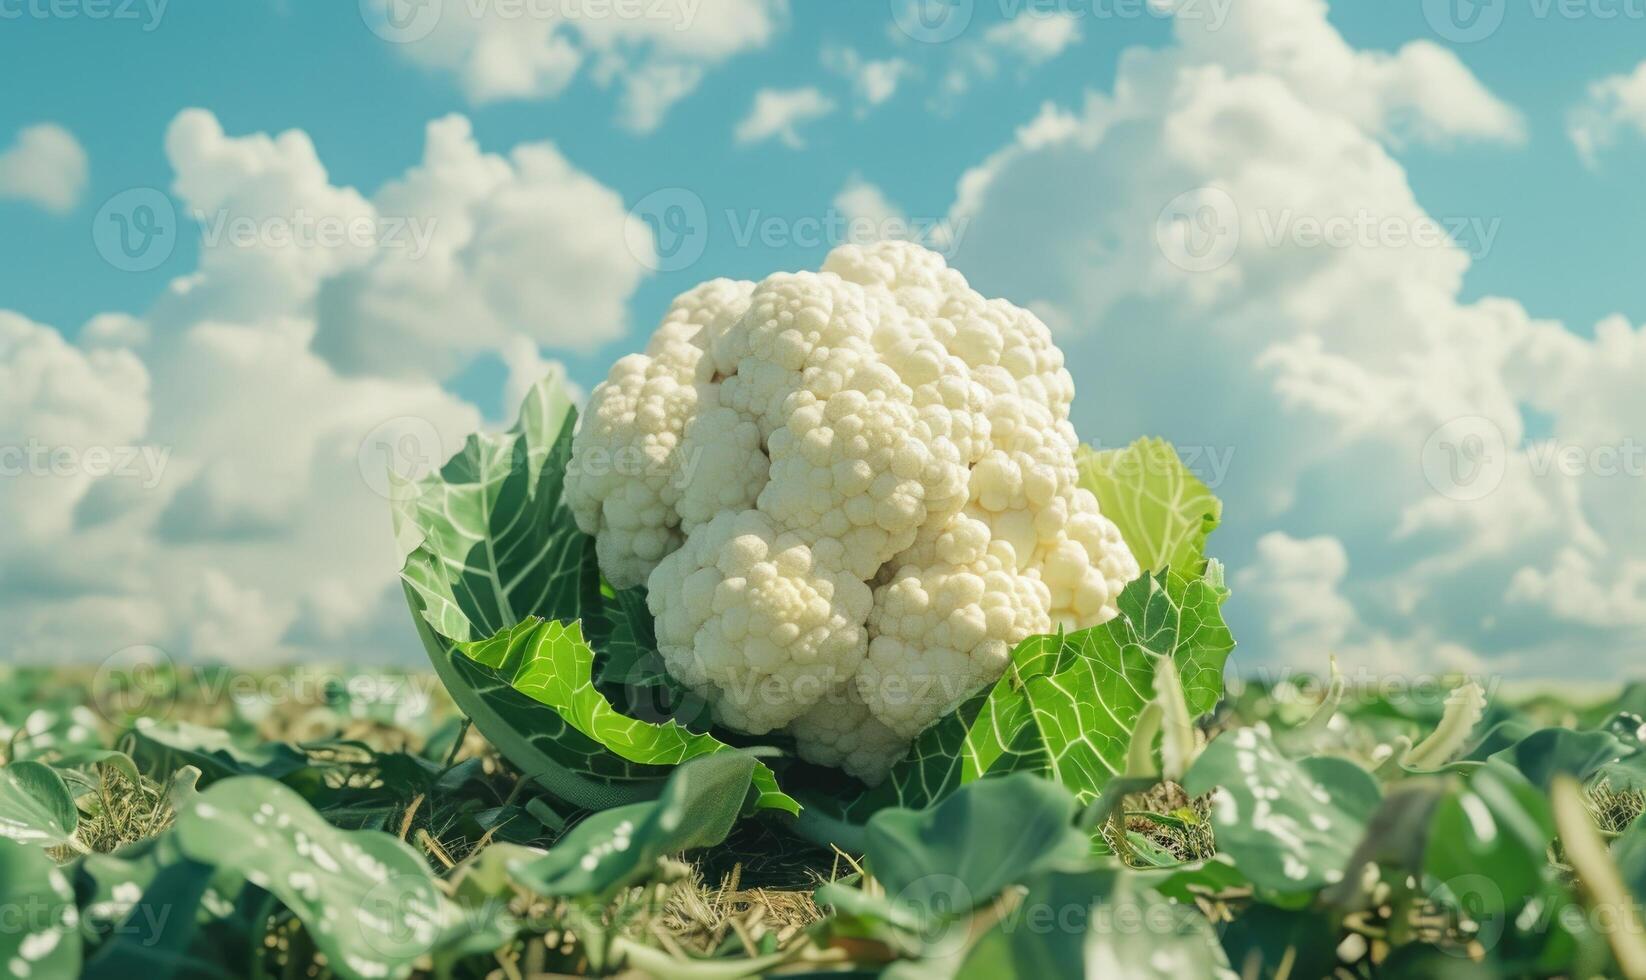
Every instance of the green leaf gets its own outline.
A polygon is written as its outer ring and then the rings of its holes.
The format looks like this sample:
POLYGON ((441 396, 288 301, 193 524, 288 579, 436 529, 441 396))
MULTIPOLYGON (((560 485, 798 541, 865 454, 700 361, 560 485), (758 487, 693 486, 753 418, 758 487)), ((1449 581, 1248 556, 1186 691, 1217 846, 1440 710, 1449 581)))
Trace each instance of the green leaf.
POLYGON ((1124 771, 1138 718, 1155 696, 1154 677, 1162 658, 1170 658, 1178 671, 1188 711, 1197 716, 1210 711, 1221 698, 1223 669, 1235 642, 1223 621, 1220 606, 1225 594, 1214 579, 1170 572, 1144 576, 1128 585, 1118 600, 1120 616, 1100 626, 1067 634, 1031 637, 1019 645, 1004 676, 995 685, 924 731, 881 786, 847 801, 805 799, 807 804, 856 825, 890 805, 919 809, 982 777, 1016 771, 1033 772, 1063 784, 1084 804, 1097 798, 1111 778, 1124 771))
POLYGON ((1118 870, 1050 871, 1031 882, 1027 895, 1009 917, 993 926, 968 954, 956 980, 1043 980, 1049 978, 1172 980, 1188 977, 1232 980, 1235 976, 1209 923, 1192 905, 1170 903, 1143 885, 1138 877, 1118 870))
POLYGON ((0 907, 7 919, 0 931, 0 963, 11 977, 60 978, 78 975, 81 963, 81 942, 78 930, 79 917, 72 888, 62 871, 40 850, 0 838, 0 907))
POLYGON ((1204 566, 1206 537, 1221 523, 1222 504, 1209 488, 1183 464, 1174 448, 1163 440, 1145 438, 1122 450, 1096 451, 1084 446, 1079 450, 1080 484, 1097 496, 1103 514, 1116 523, 1144 571, 1162 571, 1169 567, 1198 575, 1204 566))
POLYGON ((282 780, 311 768, 310 758, 289 744, 278 742, 259 742, 249 745, 242 744, 226 731, 182 721, 158 722, 140 718, 132 731, 136 758, 152 771, 168 773, 190 764, 199 769, 203 783, 244 775, 256 775, 282 780))
POLYGON ((876 814, 866 829, 865 860, 877 888, 869 892, 837 881, 819 887, 814 900, 834 913, 818 930, 831 939, 872 940, 911 960, 889 975, 903 977, 948 976, 959 963, 973 932, 973 912, 989 904, 1012 885, 1027 882, 1052 869, 1089 867, 1089 838, 1073 824, 1078 807, 1070 794, 1054 783, 1026 774, 1016 774, 967 785, 937 806, 928 810, 888 809, 876 814))
POLYGON ((1438 882, 1460 882, 1472 876, 1487 876, 1505 899, 1518 901, 1541 890, 1548 864, 1546 850, 1555 833, 1547 799, 1525 780, 1489 766, 1476 771, 1441 801, 1430 822, 1425 868, 1438 882))
POLYGON ((891 809, 880 812, 868 823, 866 855, 869 870, 895 904, 907 906, 924 916, 967 912, 997 897, 1008 885, 1023 882, 1046 867, 1081 864, 1089 851, 1088 838, 1073 826, 1078 806, 1068 790, 1035 776, 1020 773, 967 785, 937 806, 926 810, 891 809))
POLYGON ((423 860, 409 846, 387 834, 374 831, 342 831, 331 826, 291 789, 266 778, 243 776, 222 780, 200 794, 179 814, 174 830, 180 851, 190 859, 245 876, 246 880, 274 895, 304 923, 311 938, 340 977, 407 977, 418 958, 434 952, 448 924, 448 911, 423 860))
MULTIPOLYGON (((675 766, 695 757, 736 751, 710 735, 694 733, 672 720, 660 725, 620 715, 593 684, 595 652, 584 640, 580 624, 529 620, 490 639, 458 646, 461 652, 507 680, 512 688, 547 706, 576 731, 626 761, 654 766, 675 766)), ((779 790, 771 770, 763 764, 754 765, 754 783, 759 792, 756 806, 799 813, 799 805, 779 790)))
POLYGON ((1379 787, 1372 775, 1347 760, 1322 756, 1292 761, 1279 752, 1267 734, 1244 727, 1215 738, 1185 778, 1184 789, 1193 797, 1217 790, 1213 811, 1213 822, 1220 850, 1230 855, 1239 869, 1257 886, 1281 893, 1311 892, 1342 880, 1354 851, 1381 799, 1379 787))
POLYGON ((570 456, 575 414, 559 372, 542 379, 528 395, 518 422, 508 433, 472 435, 462 451, 427 481, 397 488, 393 505, 397 538, 409 553, 401 578, 422 640, 441 680, 460 709, 507 758, 553 796, 586 809, 601 809, 656 797, 674 759, 636 747, 608 746, 550 705, 512 688, 508 677, 461 652, 469 645, 501 636, 535 619, 581 625, 582 634, 599 654, 582 676, 606 689, 623 688, 620 708, 671 700, 674 683, 655 667, 649 625, 635 618, 646 607, 642 589, 608 596, 602 591, 591 537, 583 534, 562 502, 562 482, 570 456))
POLYGON ((1613 790, 1646 790, 1646 756, 1637 742, 1627 742, 1606 731, 1578 731, 1562 728, 1547 728, 1532 733, 1514 744, 1495 753, 1487 759, 1488 766, 1505 767, 1521 774, 1546 794, 1558 776, 1568 775, 1583 783, 1605 778, 1613 790))
POLYGON ((191 959, 188 950, 196 935, 200 917, 192 913, 200 907, 217 871, 209 865, 185 859, 164 865, 153 876, 141 898, 115 928, 113 937, 100 948, 83 975, 88 980, 117 980, 134 975, 189 975, 182 967, 191 959))
POLYGON ((744 753, 726 752, 695 758, 676 768, 658 800, 598 812, 577 825, 541 858, 513 869, 513 879, 546 897, 588 898, 603 904, 622 889, 650 878, 662 857, 720 843, 725 839, 744 807, 756 761, 744 753))
POLYGON ((45 848, 65 845, 71 842, 78 827, 78 812, 68 787, 54 769, 37 761, 13 762, 0 770, 0 836, 22 844, 45 848))

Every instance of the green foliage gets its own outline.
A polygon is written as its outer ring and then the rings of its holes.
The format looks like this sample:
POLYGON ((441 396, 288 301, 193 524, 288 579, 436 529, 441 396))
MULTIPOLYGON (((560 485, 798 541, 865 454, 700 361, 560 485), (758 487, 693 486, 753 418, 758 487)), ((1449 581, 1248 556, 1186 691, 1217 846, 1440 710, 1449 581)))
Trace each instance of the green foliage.
POLYGON ((659 860, 669 855, 722 843, 741 813, 757 768, 754 758, 737 752, 721 752, 694 758, 675 768, 658 800, 609 809, 592 815, 576 826, 543 857, 513 869, 513 877, 541 895, 609 901, 620 889, 647 880, 655 874, 659 860))
POLYGON ((1252 883, 1277 893, 1311 892, 1342 881, 1356 843, 1360 840, 1382 797, 1377 784, 1369 773, 1347 760, 1322 756, 1293 761, 1281 753, 1270 738, 1254 729, 1239 729, 1212 742, 1185 778, 1184 787, 1193 795, 1219 790, 1212 815, 1219 845, 1252 883))
MULTIPOLYGON (((592 540, 580 532, 560 498, 576 415, 556 375, 532 389, 516 427, 500 435, 477 435, 434 477, 396 492, 396 532, 411 551, 402 575, 418 627, 437 672, 462 710, 497 747, 551 796, 575 807, 600 809, 656 797, 674 765, 728 748, 739 738, 706 730, 705 711, 661 671, 642 589, 615 593, 600 582, 592 540)), ((1119 598, 1121 617, 1096 629, 1027 639, 1015 653, 1005 678, 926 730, 884 784, 874 790, 811 792, 804 776, 789 790, 764 762, 756 769, 757 807, 799 812, 798 797, 818 811, 802 821, 805 832, 819 841, 850 841, 874 813, 889 806, 925 807, 982 776, 1029 771, 1055 779, 1084 800, 1093 799, 1124 765, 1139 712, 1154 698, 1155 668, 1164 657, 1174 661, 1194 715, 1208 713, 1221 695, 1223 666, 1235 642, 1220 617, 1225 591, 1220 567, 1204 560, 1204 538, 1216 524, 1219 504, 1165 443, 1144 441, 1122 453, 1085 456, 1086 475, 1150 570, 1119 598)))
POLYGON ((1174 448, 1164 440, 1144 438, 1123 450, 1096 451, 1082 446, 1078 458, 1082 485, 1094 493, 1105 516, 1116 523, 1144 571, 1162 571, 1169 567, 1196 575, 1203 567, 1207 537, 1221 522, 1222 504, 1208 486, 1183 464, 1174 448))
POLYGON ((82 960, 78 932, 79 915, 73 892, 65 875, 41 850, 0 838, 0 908, 6 912, 5 928, 0 928, 0 964, 7 964, 9 976, 69 977, 76 973, 82 960))
POLYGON ((21 844, 43 847, 63 846, 74 840, 80 817, 64 779, 51 766, 31 761, 20 761, 0 769, 0 836, 21 844))
POLYGON ((803 801, 855 824, 888 806, 923 808, 968 782, 1009 772, 1032 772, 1062 783, 1084 803, 1096 798, 1111 778, 1124 771, 1139 715, 1155 696, 1154 680, 1158 664, 1168 657, 1176 666, 1189 710, 1197 716, 1209 712, 1221 697, 1223 669, 1235 642, 1221 618, 1220 606, 1226 594, 1216 579, 1168 572, 1144 576, 1126 587, 1118 601, 1120 616, 1105 624, 1078 632, 1028 638, 1014 651, 1009 669, 996 684, 926 730, 882 785, 860 796, 803 801))

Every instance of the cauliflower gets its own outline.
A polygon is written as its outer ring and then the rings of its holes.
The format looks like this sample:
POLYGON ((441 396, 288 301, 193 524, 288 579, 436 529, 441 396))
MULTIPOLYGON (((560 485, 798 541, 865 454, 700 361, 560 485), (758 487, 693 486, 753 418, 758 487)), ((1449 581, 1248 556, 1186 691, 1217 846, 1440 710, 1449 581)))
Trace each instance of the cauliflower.
POLYGON ((661 559, 682 544, 678 511, 685 455, 679 451, 685 428, 698 413, 699 388, 692 382, 705 346, 735 323, 746 307, 753 284, 721 279, 705 283, 678 298, 642 353, 626 356, 615 364, 582 418, 564 486, 565 501, 583 531, 596 537, 600 568, 613 587, 628 588, 643 584, 661 559))
POLYGON ((710 701, 721 724, 749 733, 789 732, 803 757, 878 783, 919 732, 1002 675, 1016 642, 1054 627, 1083 628, 1114 618, 1119 592, 1140 573, 1137 562, 1090 492, 1079 487, 1070 414, 1074 386, 1048 330, 1032 313, 976 293, 940 256, 910 243, 836 248, 819 272, 781 273, 757 284, 715 279, 680 297, 643 353, 624 357, 594 391, 574 441, 564 494, 581 528, 596 537, 600 569, 616 588, 646 583, 661 652, 672 675, 710 701))

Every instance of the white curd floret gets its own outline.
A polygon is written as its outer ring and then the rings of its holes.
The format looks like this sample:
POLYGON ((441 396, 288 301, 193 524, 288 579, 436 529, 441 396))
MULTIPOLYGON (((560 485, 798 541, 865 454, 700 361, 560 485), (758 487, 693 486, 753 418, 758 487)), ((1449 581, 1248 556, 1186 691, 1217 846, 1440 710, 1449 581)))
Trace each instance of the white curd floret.
POLYGON ((565 497, 583 529, 596 536, 601 571, 615 587, 647 584, 661 650, 671 674, 709 699, 721 724, 754 734, 787 729, 802 755, 876 783, 920 731, 1002 675, 1015 643, 1056 626, 1083 628, 1114 618, 1120 590, 1140 573, 1137 562, 1090 492, 1079 487, 1070 411, 1075 387, 1049 331, 1032 312, 976 293, 938 254, 907 242, 836 248, 819 272, 781 273, 756 284, 716 280, 681 296, 644 353, 621 359, 594 393, 574 441, 565 497), (624 455, 646 462, 639 478, 608 463, 624 455))

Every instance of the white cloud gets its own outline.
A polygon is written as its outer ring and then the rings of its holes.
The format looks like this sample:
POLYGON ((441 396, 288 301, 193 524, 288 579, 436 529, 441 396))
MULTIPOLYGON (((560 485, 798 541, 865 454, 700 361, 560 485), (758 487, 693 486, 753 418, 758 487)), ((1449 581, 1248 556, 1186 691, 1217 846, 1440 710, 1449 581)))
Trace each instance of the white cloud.
POLYGON ((826 96, 816 86, 789 90, 763 89, 757 91, 749 112, 736 126, 733 136, 739 144, 749 145, 776 139, 789 148, 798 149, 805 145, 799 133, 800 126, 831 114, 836 108, 834 101, 826 96))
POLYGON ((851 47, 828 46, 821 52, 824 68, 850 81, 858 105, 858 115, 864 115, 871 109, 887 102, 895 95, 903 79, 914 71, 912 63, 902 58, 868 59, 851 47))
POLYGON ((980 81, 994 78, 1004 70, 1014 67, 1022 71, 1027 71, 1053 60, 1082 39, 1081 15, 1071 10, 1041 13, 1026 10, 1008 20, 989 26, 976 38, 961 39, 951 44, 952 59, 942 76, 939 104, 951 104, 980 81))
POLYGON ((1236 575, 1234 583, 1244 600, 1261 611, 1260 618, 1269 633, 1266 653, 1285 663, 1302 668, 1322 669, 1326 655, 1338 653, 1351 632, 1362 629, 1354 606, 1339 593, 1350 567, 1342 542, 1328 536, 1297 540, 1281 532, 1271 532, 1258 540, 1254 560, 1236 575))
POLYGON ((372 200, 379 215, 421 220, 431 231, 426 251, 406 247, 380 248, 366 262, 326 282, 320 294, 318 349, 344 370, 446 376, 479 352, 494 349, 522 331, 532 340, 555 347, 587 350, 623 335, 628 325, 627 302, 645 273, 650 254, 635 254, 652 240, 650 230, 630 212, 619 195, 571 165, 552 143, 525 144, 504 157, 481 152, 466 119, 454 115, 430 124, 423 163, 377 193, 372 200))
POLYGON ((902 210, 890 202, 880 187, 854 174, 833 200, 833 204, 849 221, 880 225, 887 225, 905 218, 902 210))
MULTIPOLYGON (((695 90, 704 73, 735 55, 765 47, 786 23, 787 0, 717 0, 712 4, 681 0, 677 2, 605 5, 600 8, 574 3, 491 4, 476 8, 450 2, 425 25, 418 26, 394 46, 417 64, 453 74, 466 97, 477 105, 512 99, 546 99, 561 95, 581 73, 603 88, 620 88, 619 120, 642 133, 656 127, 671 104, 695 90)), ((394 0, 372 0, 380 8, 394 0)))
POLYGON ((1631 73, 1607 76, 1589 85, 1585 100, 1568 112, 1568 134, 1583 160, 1590 166, 1598 165, 1598 155, 1614 144, 1621 134, 1631 132, 1637 136, 1646 136, 1646 62, 1642 62, 1631 73))
POLYGON ((1216 65, 1236 75, 1260 73, 1284 83, 1293 97, 1383 137, 1438 142, 1462 139, 1498 140, 1517 144, 1525 138, 1521 114, 1491 94, 1452 52, 1429 41, 1412 41, 1393 53, 1354 50, 1328 22, 1326 0, 1245 0, 1230 5, 1225 19, 1183 16, 1175 22, 1178 40, 1188 61, 1216 65))
POLYGON ((1004 22, 990 26, 982 35, 986 44, 998 50, 1011 53, 1030 65, 1039 64, 1056 57, 1082 37, 1080 15, 1069 11, 1041 15, 1025 13, 1004 22))
POLYGON ((13 144, 0 152, 0 200, 11 198, 29 202, 55 214, 73 210, 81 199, 87 182, 88 170, 87 154, 73 134, 59 125, 46 123, 26 127, 19 132, 13 144))
POLYGON ((435 123, 425 161, 372 197, 333 186, 305 134, 228 136, 209 113, 186 112, 167 134, 177 196, 186 211, 250 219, 257 229, 291 222, 295 213, 381 220, 413 209, 443 222, 429 252, 437 284, 422 288, 383 241, 310 247, 272 242, 263 232, 243 242, 202 243, 199 269, 179 281, 142 317, 106 313, 85 326, 76 345, 52 329, 0 311, 0 446, 72 451, 83 464, 91 450, 142 450, 131 471, 100 475, 85 465, 0 481, 0 604, 8 658, 96 661, 130 645, 155 644, 180 657, 212 657, 250 663, 321 659, 417 661, 422 656, 396 585, 399 558, 388 517, 387 468, 418 474, 449 457, 482 421, 480 411, 442 389, 430 366, 414 358, 373 365, 370 351, 417 344, 439 316, 447 367, 480 353, 498 357, 510 368, 510 398, 554 363, 518 325, 539 323, 551 292, 597 325, 628 296, 630 277, 601 278, 606 265, 554 247, 548 238, 590 239, 588 221, 625 216, 615 194, 573 169, 550 146, 523 146, 506 158, 478 153, 461 118, 435 123), (355 337, 348 374, 323 357, 324 299, 342 281, 372 314, 375 338, 355 337), (400 316, 378 298, 396 288, 414 292, 400 316), (516 319, 508 334, 492 332, 486 317, 516 319))
POLYGON ((1468 665, 1489 654, 1498 669, 1529 669, 1583 628, 1588 671, 1610 671, 1646 638, 1630 620, 1637 563, 1646 560, 1645 480, 1606 474, 1597 464, 1572 473, 1550 465, 1527 435, 1523 406, 1553 420, 1555 442, 1593 455, 1646 429, 1646 397, 1628 380, 1646 367, 1646 333, 1614 320, 1589 341, 1504 299, 1460 300, 1470 244, 1424 238, 1438 223, 1418 202, 1394 153, 1407 141, 1514 140, 1519 117, 1471 78, 1435 99, 1416 96, 1463 68, 1422 44, 1391 55, 1350 49, 1314 0, 1258 0, 1237 6, 1223 32, 1180 19, 1174 47, 1125 52, 1111 94, 1089 93, 1077 107, 1048 107, 959 183, 953 219, 970 221, 954 261, 982 289, 1054 314, 1079 387, 1075 425, 1087 439, 1118 445, 1140 434, 1163 434, 1191 452, 1233 454, 1221 492, 1230 515, 1217 550, 1246 568, 1229 612, 1248 636, 1246 664, 1305 658, 1317 670, 1335 643, 1366 661, 1468 665), (1564 605, 1546 600, 1553 591, 1576 590, 1577 570, 1601 595, 1564 605), (1448 427, 1474 416, 1492 440, 1453 438, 1448 427), (1566 548, 1580 548, 1587 565, 1561 564, 1566 548), (1492 485, 1471 482, 1475 466, 1489 467, 1492 485))

